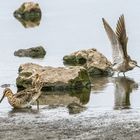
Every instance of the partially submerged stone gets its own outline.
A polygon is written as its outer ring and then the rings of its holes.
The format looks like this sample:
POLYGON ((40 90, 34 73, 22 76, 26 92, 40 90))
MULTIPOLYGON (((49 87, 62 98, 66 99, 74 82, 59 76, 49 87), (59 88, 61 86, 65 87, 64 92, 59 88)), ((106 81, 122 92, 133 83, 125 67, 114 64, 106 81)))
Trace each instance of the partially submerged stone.
POLYGON ((2 88, 6 88, 11 86, 11 84, 2 84, 0 87, 2 88))
POLYGON ((40 24, 41 16, 41 11, 38 3, 30 2, 26 2, 22 4, 20 8, 17 9, 14 13, 14 17, 20 21, 24 27, 28 28, 29 27, 34 27, 39 25, 40 24))
POLYGON ((28 49, 20 49, 14 52, 14 54, 15 56, 24 57, 40 58, 43 58, 46 54, 46 53, 45 49, 41 46, 37 47, 33 47, 28 49))
POLYGON ((86 108, 86 107, 82 105, 75 102, 71 103, 70 103, 67 107, 69 111, 70 114, 76 114, 81 112, 85 110, 86 108))
POLYGON ((112 75, 113 72, 111 66, 111 62, 107 60, 107 58, 102 54, 95 49, 89 49, 87 50, 83 50, 77 51, 69 55, 67 55, 63 57, 63 61, 65 65, 84 66, 87 70, 90 76, 97 76, 108 75, 112 75))
POLYGON ((20 89, 24 89, 30 87, 32 87, 32 83, 33 79, 32 78, 35 73, 37 73, 40 75, 41 79, 41 83, 44 83, 42 89, 44 91, 53 91, 57 90, 61 91, 68 90, 73 90, 71 89, 78 90, 86 87, 89 88, 90 88, 90 81, 88 75, 88 74, 85 68, 77 66, 78 67, 60 67, 56 68, 47 66, 45 67, 36 64, 30 63, 25 63, 27 64, 22 64, 19 68, 19 75, 16 80, 17 87, 20 89))

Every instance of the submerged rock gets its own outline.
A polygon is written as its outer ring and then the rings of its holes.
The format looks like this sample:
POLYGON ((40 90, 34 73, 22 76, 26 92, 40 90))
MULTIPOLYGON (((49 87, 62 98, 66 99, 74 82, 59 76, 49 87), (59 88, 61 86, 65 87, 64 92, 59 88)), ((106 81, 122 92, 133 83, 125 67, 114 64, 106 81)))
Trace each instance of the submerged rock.
POLYGON ((24 27, 29 28, 27 27, 31 27, 38 26, 40 24, 41 16, 41 11, 38 3, 30 2, 26 2, 22 4, 20 8, 17 9, 14 13, 14 17, 20 21, 24 27))
POLYGON ((36 64, 30 63, 25 63, 27 64, 22 64, 19 68, 19 75, 16 80, 17 87, 20 89, 24 89, 30 87, 32 87, 32 78, 35 73, 39 73, 42 81, 40 82, 44 83, 42 89, 42 91, 53 91, 57 90, 59 91, 70 90, 74 89, 75 90, 79 90, 86 87, 89 88, 90 88, 90 81, 88 75, 88 74, 85 68, 79 66, 75 67, 60 67, 56 68, 47 66, 45 67, 36 64))
POLYGON ((24 57, 40 58, 43 58, 46 54, 46 53, 45 49, 41 46, 37 47, 33 47, 28 49, 20 49, 14 52, 14 54, 15 56, 24 57))
POLYGON ((82 105, 74 102, 72 103, 70 103, 67 107, 69 111, 70 114, 76 114, 81 112, 85 110, 87 108, 82 105))
POLYGON ((67 55, 63 57, 63 61, 65 65, 82 66, 84 66, 87 70, 90 76, 97 76, 108 75, 112 75, 113 72, 111 66, 111 62, 107 60, 107 58, 102 54, 95 49, 89 49, 87 50, 83 50, 77 51, 69 55, 67 55))
POLYGON ((2 88, 6 88, 11 86, 11 84, 2 84, 0 87, 2 88))

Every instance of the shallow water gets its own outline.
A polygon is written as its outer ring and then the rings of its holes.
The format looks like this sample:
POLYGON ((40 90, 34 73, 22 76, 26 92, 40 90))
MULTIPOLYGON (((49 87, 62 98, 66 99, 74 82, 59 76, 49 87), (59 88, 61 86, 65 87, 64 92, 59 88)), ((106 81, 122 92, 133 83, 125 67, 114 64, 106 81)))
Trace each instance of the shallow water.
MULTIPOLYGON (((116 1, 108 0, 105 1, 101 0, 51 0, 46 1, 44 0, 39 1, 40 6, 42 11, 42 19, 40 24, 38 27, 25 29, 13 16, 14 10, 18 8, 25 0, 14 0, 14 2, 10 2, 7 0, 3 0, 0 5, 1 12, 0 13, 0 30, 1 28, 0 37, 1 46, 0 57, 0 85, 5 84, 11 84, 12 91, 16 91, 15 80, 17 76, 18 72, 18 68, 20 64, 24 63, 29 62, 37 63, 41 65, 48 65, 56 67, 59 66, 63 66, 63 62, 62 59, 64 55, 69 54, 75 51, 83 49, 95 48, 104 54, 107 58, 111 60, 111 47, 108 39, 103 27, 101 18, 104 17, 110 24, 114 28, 117 20, 119 16, 123 13, 125 16, 127 31, 129 39, 128 46, 128 51, 132 58, 137 60, 140 65, 140 58, 139 54, 140 50, 140 44, 139 40, 140 34, 140 11, 139 7, 140 3, 138 0, 131 1, 125 0, 120 0, 116 1), (38 45, 42 45, 47 51, 46 57, 42 59, 20 58, 13 55, 14 51, 22 48, 26 48, 38 46, 38 45)), ((126 78, 122 77, 117 78, 116 76, 108 78, 103 78, 93 79, 91 91, 89 95, 89 99, 84 105, 88 108, 82 115, 83 117, 87 117, 91 116, 98 111, 104 114, 107 109, 113 113, 119 109, 131 109, 130 114, 135 116, 135 111, 138 111, 140 107, 140 91, 139 87, 140 81, 140 69, 137 68, 132 71, 126 73, 127 77, 126 78)), ((63 115, 63 119, 64 118, 69 115, 68 110, 62 107, 51 111, 46 108, 45 111, 43 108, 47 106, 41 106, 42 109, 40 113, 43 115, 48 114, 53 112, 57 118, 63 115)), ((7 116, 12 110, 11 106, 8 104, 6 98, 0 105, 0 116, 7 116)), ((2 95, 3 88, 0 88, 1 97, 2 95)), ((33 108, 37 108, 34 105, 33 108)))

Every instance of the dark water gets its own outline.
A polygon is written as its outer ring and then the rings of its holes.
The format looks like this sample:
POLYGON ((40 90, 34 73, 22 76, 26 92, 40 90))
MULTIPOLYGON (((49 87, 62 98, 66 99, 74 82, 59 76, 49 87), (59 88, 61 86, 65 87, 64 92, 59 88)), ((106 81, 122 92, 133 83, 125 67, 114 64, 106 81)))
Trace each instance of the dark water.
MULTIPOLYGON (((129 39, 128 47, 128 51, 132 58, 137 60, 140 65, 140 55, 139 57, 140 45, 139 39, 140 33, 140 11, 139 6, 140 2, 138 0, 132 1, 121 0, 115 1, 108 0, 104 1, 100 0, 96 1, 97 0, 49 0, 47 1, 43 0, 39 1, 40 6, 42 11, 42 18, 41 22, 39 26, 34 28, 25 28, 13 17, 13 13, 25 0, 16 0, 12 2, 6 0, 1 2, 0 9, 1 9, 0 16, 0 40, 1 44, 0 59, 0 85, 5 84, 11 84, 12 91, 16 91, 15 80, 17 76, 18 72, 18 68, 20 64, 24 63, 29 62, 37 63, 41 65, 48 65, 56 67, 64 65, 62 59, 64 55, 69 54, 75 51, 83 49, 95 48, 101 52, 109 59, 111 59, 111 48, 109 41, 103 28, 101 18, 105 17, 114 29, 117 20, 120 14, 124 13, 126 21, 127 32, 129 39), (41 45, 45 48, 47 52, 46 57, 42 59, 20 58, 13 55, 14 51, 18 49, 38 46, 41 45)), ((136 110, 140 108, 140 92, 139 88, 140 80, 140 69, 137 68, 132 71, 128 72, 126 78, 122 77, 98 78, 93 79, 91 92, 85 97, 84 104, 87 108, 86 112, 84 112, 84 116, 94 113, 95 110, 100 110, 103 112, 107 110, 113 111, 119 109, 127 109, 136 110)), ((72 96, 68 95, 63 98, 63 96, 48 97, 46 105, 50 100, 50 104, 56 104, 56 99, 58 102, 57 104, 62 104, 67 105, 69 102, 61 99, 70 99, 70 101, 77 101, 83 102, 80 98, 75 95, 72 96), (55 100, 51 101, 53 97, 55 100)), ((1 114, 6 114, 12 110, 6 99, 0 104, 0 110, 1 114)), ((63 113, 63 116, 68 115, 68 112, 66 108, 58 108, 53 112, 57 112, 55 116, 61 116, 63 113)), ((3 88, 0 88, 1 96, 2 94, 3 88)), ((41 105, 42 108, 46 107, 45 105, 41 105)), ((43 114, 45 112, 42 110, 43 114)))

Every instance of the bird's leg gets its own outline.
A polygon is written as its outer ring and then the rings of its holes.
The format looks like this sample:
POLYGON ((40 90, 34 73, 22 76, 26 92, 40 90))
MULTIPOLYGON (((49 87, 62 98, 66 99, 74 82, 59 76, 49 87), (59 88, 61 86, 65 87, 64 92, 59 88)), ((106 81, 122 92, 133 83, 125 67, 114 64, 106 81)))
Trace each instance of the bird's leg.
POLYGON ((38 99, 36 100, 37 104, 37 108, 39 111, 39 100, 38 99))
POLYGON ((26 108, 30 109, 33 107, 31 106, 29 106, 26 108))
POLYGON ((124 78, 125 76, 125 72, 123 72, 124 78))
POLYGON ((118 72, 117 76, 119 77, 120 72, 118 72))

